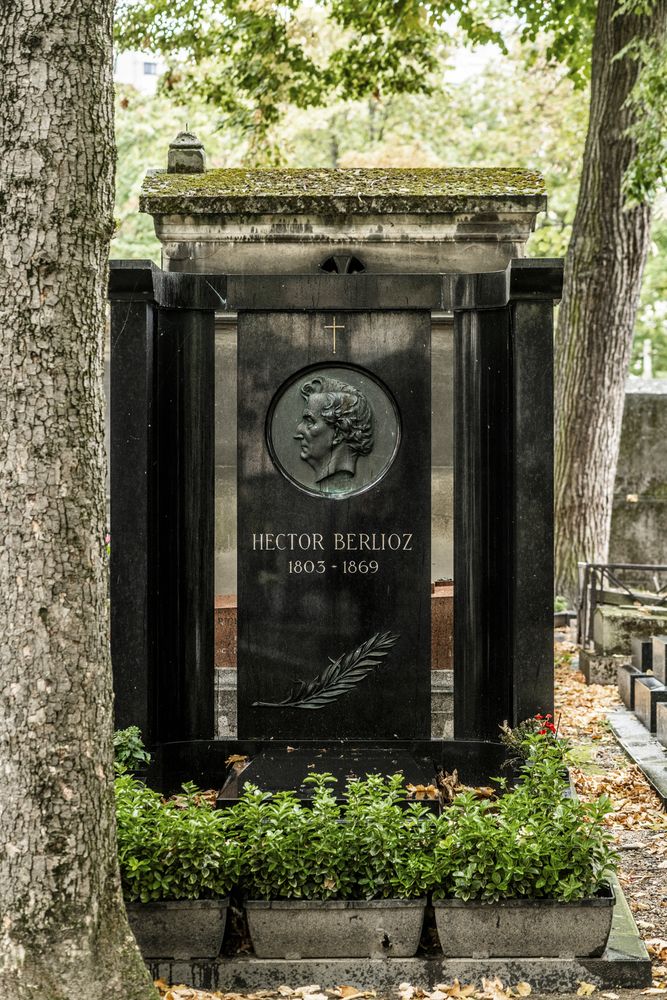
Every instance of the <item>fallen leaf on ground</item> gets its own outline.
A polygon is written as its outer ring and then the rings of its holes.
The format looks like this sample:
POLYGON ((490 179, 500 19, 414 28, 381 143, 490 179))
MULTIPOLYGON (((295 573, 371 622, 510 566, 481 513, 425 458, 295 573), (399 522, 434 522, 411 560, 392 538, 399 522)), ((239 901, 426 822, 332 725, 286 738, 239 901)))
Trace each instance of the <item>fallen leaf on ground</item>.
POLYGON ((501 980, 496 976, 493 980, 482 978, 482 991, 477 993, 475 996, 490 1000, 507 1000, 508 995, 501 980))
POLYGON ((579 987, 577 991, 577 996, 582 996, 584 997, 592 995, 596 990, 597 987, 594 984, 583 981, 579 981, 579 987))
POLYGON ((459 1000, 459 998, 467 998, 475 995, 475 987, 472 985, 461 985, 458 979, 454 979, 453 984, 436 984, 436 990, 440 990, 453 1000, 459 1000))
POLYGON ((660 938, 651 938, 646 941, 647 948, 651 957, 659 961, 667 961, 667 940, 660 938))

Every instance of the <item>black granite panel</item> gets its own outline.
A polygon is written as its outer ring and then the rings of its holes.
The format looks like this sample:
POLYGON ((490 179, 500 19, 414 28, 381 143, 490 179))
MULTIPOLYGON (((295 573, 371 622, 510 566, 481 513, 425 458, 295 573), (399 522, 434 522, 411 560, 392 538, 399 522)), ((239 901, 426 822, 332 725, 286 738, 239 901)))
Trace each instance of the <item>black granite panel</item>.
POLYGON ((659 636, 654 636, 651 641, 652 645, 652 669, 654 674, 663 684, 667 682, 667 636, 661 635, 659 636))
POLYGON ((641 672, 652 670, 653 662, 652 639, 648 639, 636 637, 631 637, 632 664, 641 672))
POLYGON ((496 739, 501 722, 512 719, 512 593, 513 421, 509 310, 494 311, 456 314, 455 321, 455 458, 454 635, 455 703, 454 733, 457 739, 496 739))
POLYGON ((656 705, 660 702, 667 701, 667 687, 655 678, 650 676, 637 679, 634 686, 635 696, 635 705, 634 710, 637 717, 650 732, 654 733, 656 729, 656 705))
MULTIPOLYGON (((221 792, 221 800, 239 796, 248 782, 264 790, 274 792, 293 789, 303 798, 311 798, 313 786, 304 781, 314 772, 328 772, 338 781, 332 787, 338 798, 342 798, 348 781, 372 774, 387 776, 400 772, 407 783, 436 786, 436 771, 430 756, 420 757, 402 747, 366 747, 348 743, 338 747, 294 748, 288 752, 276 748, 260 753, 240 775, 231 777, 221 792)), ((432 803, 437 806, 437 796, 432 803)))
POLYGON ((553 712, 553 334, 553 306, 551 300, 520 301, 512 305, 513 425, 513 485, 512 608, 512 668, 513 725, 537 713, 553 712))
POLYGON ((155 590, 155 494, 152 459, 154 418, 153 359, 156 331, 155 308, 146 298, 146 278, 151 272, 126 269, 121 276, 126 280, 123 299, 112 298, 111 318, 110 407, 110 437, 111 545, 110 568, 111 643, 115 698, 115 727, 138 726, 149 743, 155 738, 155 705, 154 688, 156 607, 155 590))
POLYGON ((424 738, 430 729, 430 316, 427 312, 329 313, 275 313, 239 314, 238 655, 238 729, 240 738, 424 738), (360 431, 361 402, 348 425, 365 443, 357 460, 339 449, 349 431, 340 431, 340 439, 329 440, 320 415, 306 412, 320 404, 333 377, 365 397, 373 413, 370 433, 360 431), (391 435, 400 430, 398 447, 392 459, 391 435), (308 419, 318 427, 319 438, 303 428, 308 419))
MULTIPOLYGON (((389 774, 396 769, 395 763, 408 755, 419 763, 429 764, 424 773, 457 770, 461 782, 471 786, 488 785, 491 775, 506 774, 511 782, 514 776, 513 769, 505 767, 506 749, 498 742, 429 740, 392 740, 375 743, 364 741, 322 741, 239 740, 221 741, 210 740, 163 743, 155 748, 149 783, 167 795, 177 791, 184 781, 192 780, 201 787, 221 789, 230 774, 230 767, 226 762, 231 755, 245 755, 251 760, 266 754, 276 756, 308 753, 308 762, 321 770, 331 769, 322 762, 327 754, 339 759, 349 750, 353 755, 375 763, 379 770, 389 774)), ((356 773, 361 769, 355 763, 356 773)))
POLYGON ((214 491, 213 436, 214 312, 160 310, 157 356, 157 424, 159 439, 156 452, 158 476, 157 524, 159 533, 157 568, 159 607, 157 638, 159 671, 157 681, 157 723, 159 739, 212 737, 214 729, 213 652, 214 646, 213 625, 214 491))

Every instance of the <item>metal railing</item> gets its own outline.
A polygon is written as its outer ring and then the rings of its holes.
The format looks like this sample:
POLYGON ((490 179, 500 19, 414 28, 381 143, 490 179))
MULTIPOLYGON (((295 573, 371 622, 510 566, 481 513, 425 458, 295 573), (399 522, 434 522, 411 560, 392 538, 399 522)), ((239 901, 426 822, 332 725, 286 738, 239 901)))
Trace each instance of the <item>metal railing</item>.
POLYGON ((582 646, 589 646, 593 640, 593 626, 595 610, 599 604, 630 604, 657 607, 667 607, 667 565, 652 564, 590 563, 579 563, 579 600, 577 610, 577 643, 582 646))

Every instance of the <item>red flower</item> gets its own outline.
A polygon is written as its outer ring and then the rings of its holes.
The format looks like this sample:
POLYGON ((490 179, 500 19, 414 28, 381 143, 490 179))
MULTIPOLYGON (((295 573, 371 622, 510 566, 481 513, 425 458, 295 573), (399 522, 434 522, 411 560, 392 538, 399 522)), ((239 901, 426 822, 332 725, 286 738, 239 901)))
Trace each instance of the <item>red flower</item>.
POLYGON ((543 720, 544 717, 541 714, 537 714, 533 717, 537 720, 543 720))

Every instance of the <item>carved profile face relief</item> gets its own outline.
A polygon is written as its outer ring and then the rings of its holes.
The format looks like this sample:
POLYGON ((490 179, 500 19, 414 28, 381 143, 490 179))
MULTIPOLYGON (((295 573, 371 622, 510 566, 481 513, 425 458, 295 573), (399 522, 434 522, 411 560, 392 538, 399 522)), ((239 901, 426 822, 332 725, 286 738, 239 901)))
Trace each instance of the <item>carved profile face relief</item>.
POLYGON ((300 489, 317 496, 340 499, 365 491, 381 479, 391 466, 399 446, 400 424, 397 409, 390 393, 370 372, 350 366, 333 365, 299 371, 275 393, 267 419, 267 440, 269 452, 277 469, 300 489))
POLYGON ((351 477, 355 475, 358 456, 370 454, 374 445, 373 424, 373 411, 364 394, 358 389, 335 378, 318 376, 304 383, 300 388, 305 404, 294 438, 300 443, 300 457, 311 466, 315 474, 315 482, 319 483, 333 476, 351 477))

